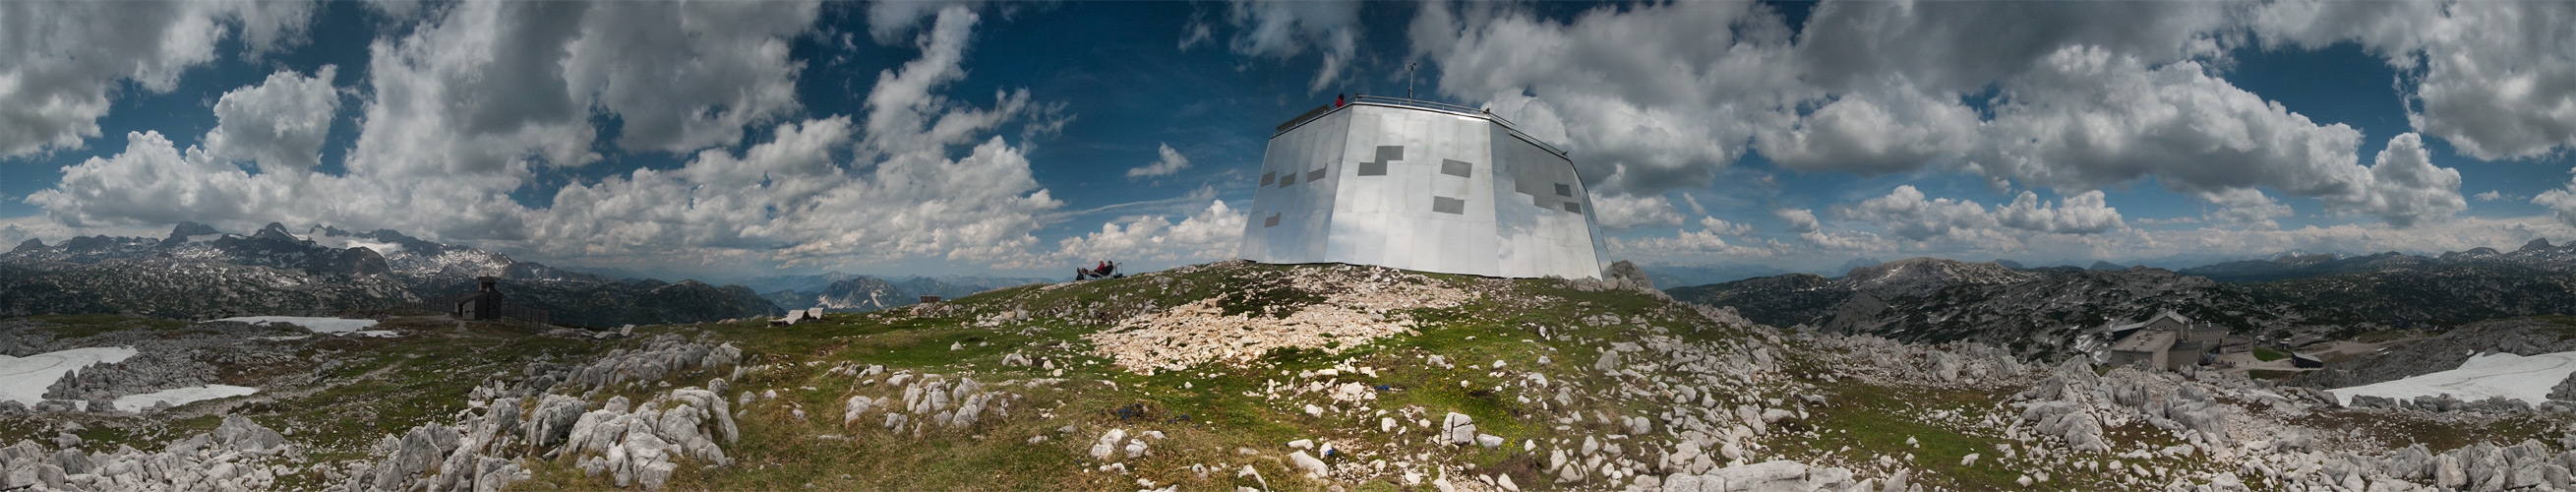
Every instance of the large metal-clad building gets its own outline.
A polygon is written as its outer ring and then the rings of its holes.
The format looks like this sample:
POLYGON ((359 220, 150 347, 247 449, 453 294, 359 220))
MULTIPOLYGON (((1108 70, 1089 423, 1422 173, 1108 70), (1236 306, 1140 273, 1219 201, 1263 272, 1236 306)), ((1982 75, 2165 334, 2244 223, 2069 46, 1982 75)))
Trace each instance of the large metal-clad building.
POLYGON ((1376 265, 1423 271, 1505 277, 1600 278, 1607 260, 1590 215, 1595 212, 1567 154, 1520 132, 1506 120, 1476 109, 1403 99, 1363 97, 1345 106, 1319 108, 1277 127, 1265 154, 1239 257, 1253 261, 1284 264, 1333 262, 1376 265))

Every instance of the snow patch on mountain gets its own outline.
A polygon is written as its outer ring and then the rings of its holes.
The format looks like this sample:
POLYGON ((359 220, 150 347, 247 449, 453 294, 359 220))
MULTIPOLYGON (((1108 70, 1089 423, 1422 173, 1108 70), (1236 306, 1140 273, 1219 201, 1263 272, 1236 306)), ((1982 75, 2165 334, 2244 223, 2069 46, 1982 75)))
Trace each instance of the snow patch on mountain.
POLYGON ((149 393, 121 396, 114 400, 114 407, 119 410, 130 412, 141 412, 165 401, 169 406, 178 406, 199 401, 249 395, 257 393, 259 389, 249 387, 217 384, 201 386, 162 390, 149 393))
POLYGON ((316 333, 334 333, 358 331, 375 325, 379 322, 375 320, 322 317, 265 316, 253 316, 218 319, 213 321, 231 321, 249 323, 255 325, 277 323, 289 323, 316 333))
POLYGON ((64 375, 95 364, 120 362, 137 355, 138 351, 130 347, 90 347, 64 350, 23 357, 0 356, 0 397, 31 406, 42 402, 49 386, 62 379, 64 375))
POLYGON ((391 258, 403 252, 403 246, 390 242, 375 241, 352 236, 313 236, 311 240, 320 245, 335 249, 345 249, 355 247, 363 247, 374 251, 379 255, 391 258))
POLYGON ((2477 401, 2495 397, 2515 398, 2536 405, 2547 402, 2552 387, 2576 372, 2576 351, 2524 356, 2502 353, 2472 356, 2456 369, 2367 385, 2329 390, 2343 404, 2349 405, 2354 397, 2363 395, 2408 400, 2421 396, 2448 395, 2463 401, 2477 401))

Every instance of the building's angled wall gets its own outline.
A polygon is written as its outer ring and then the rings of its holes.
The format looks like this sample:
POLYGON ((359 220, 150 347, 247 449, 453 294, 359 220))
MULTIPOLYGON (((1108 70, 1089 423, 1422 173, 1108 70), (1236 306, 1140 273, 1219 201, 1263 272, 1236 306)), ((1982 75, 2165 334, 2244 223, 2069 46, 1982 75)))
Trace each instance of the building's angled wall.
POLYGON ((1521 139, 1499 124, 1481 117, 1374 105, 1354 105, 1320 116, 1273 138, 1266 153, 1239 257, 1269 263, 1335 262, 1380 265, 1421 271, 1514 277, 1598 278, 1606 258, 1589 217, 1593 210, 1570 161, 1521 139))
POLYGON ((1493 192, 1502 198, 1498 203, 1498 232, 1502 247, 1500 254, 1503 276, 1522 277, 1558 276, 1568 278, 1597 277, 1605 263, 1590 216, 1594 211, 1582 184, 1570 161, 1513 135, 1501 125, 1493 125, 1490 132, 1500 169, 1493 192))
POLYGON ((1496 270, 1492 168, 1486 120, 1439 113, 1372 106, 1352 106, 1339 176, 1341 180, 1325 261, 1382 265, 1435 272, 1490 274, 1496 270))
POLYGON ((1325 257, 1325 243, 1335 201, 1337 179, 1334 175, 1348 132, 1351 111, 1335 111, 1271 139, 1256 184, 1254 215, 1248 217, 1244 244, 1238 249, 1241 258, 1274 263, 1309 263, 1329 261, 1325 257))
POLYGON ((2112 367, 2134 366, 2138 367, 2159 364, 2154 353, 2123 350, 2111 350, 2106 356, 2105 365, 2112 367))

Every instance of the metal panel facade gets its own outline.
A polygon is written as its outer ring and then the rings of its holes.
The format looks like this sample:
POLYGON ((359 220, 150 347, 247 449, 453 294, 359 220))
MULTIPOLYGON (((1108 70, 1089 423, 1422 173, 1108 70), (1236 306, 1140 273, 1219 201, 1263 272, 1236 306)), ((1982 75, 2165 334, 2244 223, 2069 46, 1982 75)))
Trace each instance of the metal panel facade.
POLYGON ((1270 139, 1239 256, 1268 264, 1333 262, 1380 265, 1413 270, 1505 277, 1599 278, 1607 261, 1591 218, 1592 208, 1570 161, 1526 140, 1503 124, 1475 115, 1385 105, 1353 104, 1311 119, 1270 139))

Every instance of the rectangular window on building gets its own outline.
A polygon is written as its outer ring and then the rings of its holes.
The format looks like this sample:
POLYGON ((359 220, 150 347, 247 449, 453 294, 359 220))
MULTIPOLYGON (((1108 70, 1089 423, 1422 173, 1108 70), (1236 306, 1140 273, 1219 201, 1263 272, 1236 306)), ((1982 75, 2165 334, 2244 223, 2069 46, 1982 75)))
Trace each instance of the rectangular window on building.
POLYGON ((1278 225, 1280 221, 1280 214, 1274 213, 1264 219, 1264 227, 1274 227, 1278 225))
POLYGON ((1444 159, 1442 165, 1441 173, 1461 177, 1470 177, 1472 170, 1472 164, 1465 162, 1444 159))
POLYGON ((1263 187, 1274 185, 1277 179, 1277 173, 1272 172, 1270 173, 1265 173, 1261 178, 1259 186, 1265 186, 1263 187))
POLYGON ((1554 186, 1556 195, 1564 197, 1571 197, 1571 187, 1566 184, 1555 184, 1554 186))
POLYGON ((1320 168, 1310 171, 1307 175, 1307 181, 1312 182, 1321 180, 1325 177, 1327 170, 1326 168, 1320 168))
POLYGON ((1574 213, 1581 214, 1582 211, 1579 203, 1573 202, 1565 202, 1562 207, 1567 211, 1574 213))
POLYGON ((1464 210, 1464 200, 1460 199, 1434 196, 1433 210, 1438 213, 1459 214, 1463 214, 1464 210))
POLYGON ((1387 174, 1387 164, 1383 162, 1360 162, 1357 172, 1357 176, 1383 176, 1387 174))

